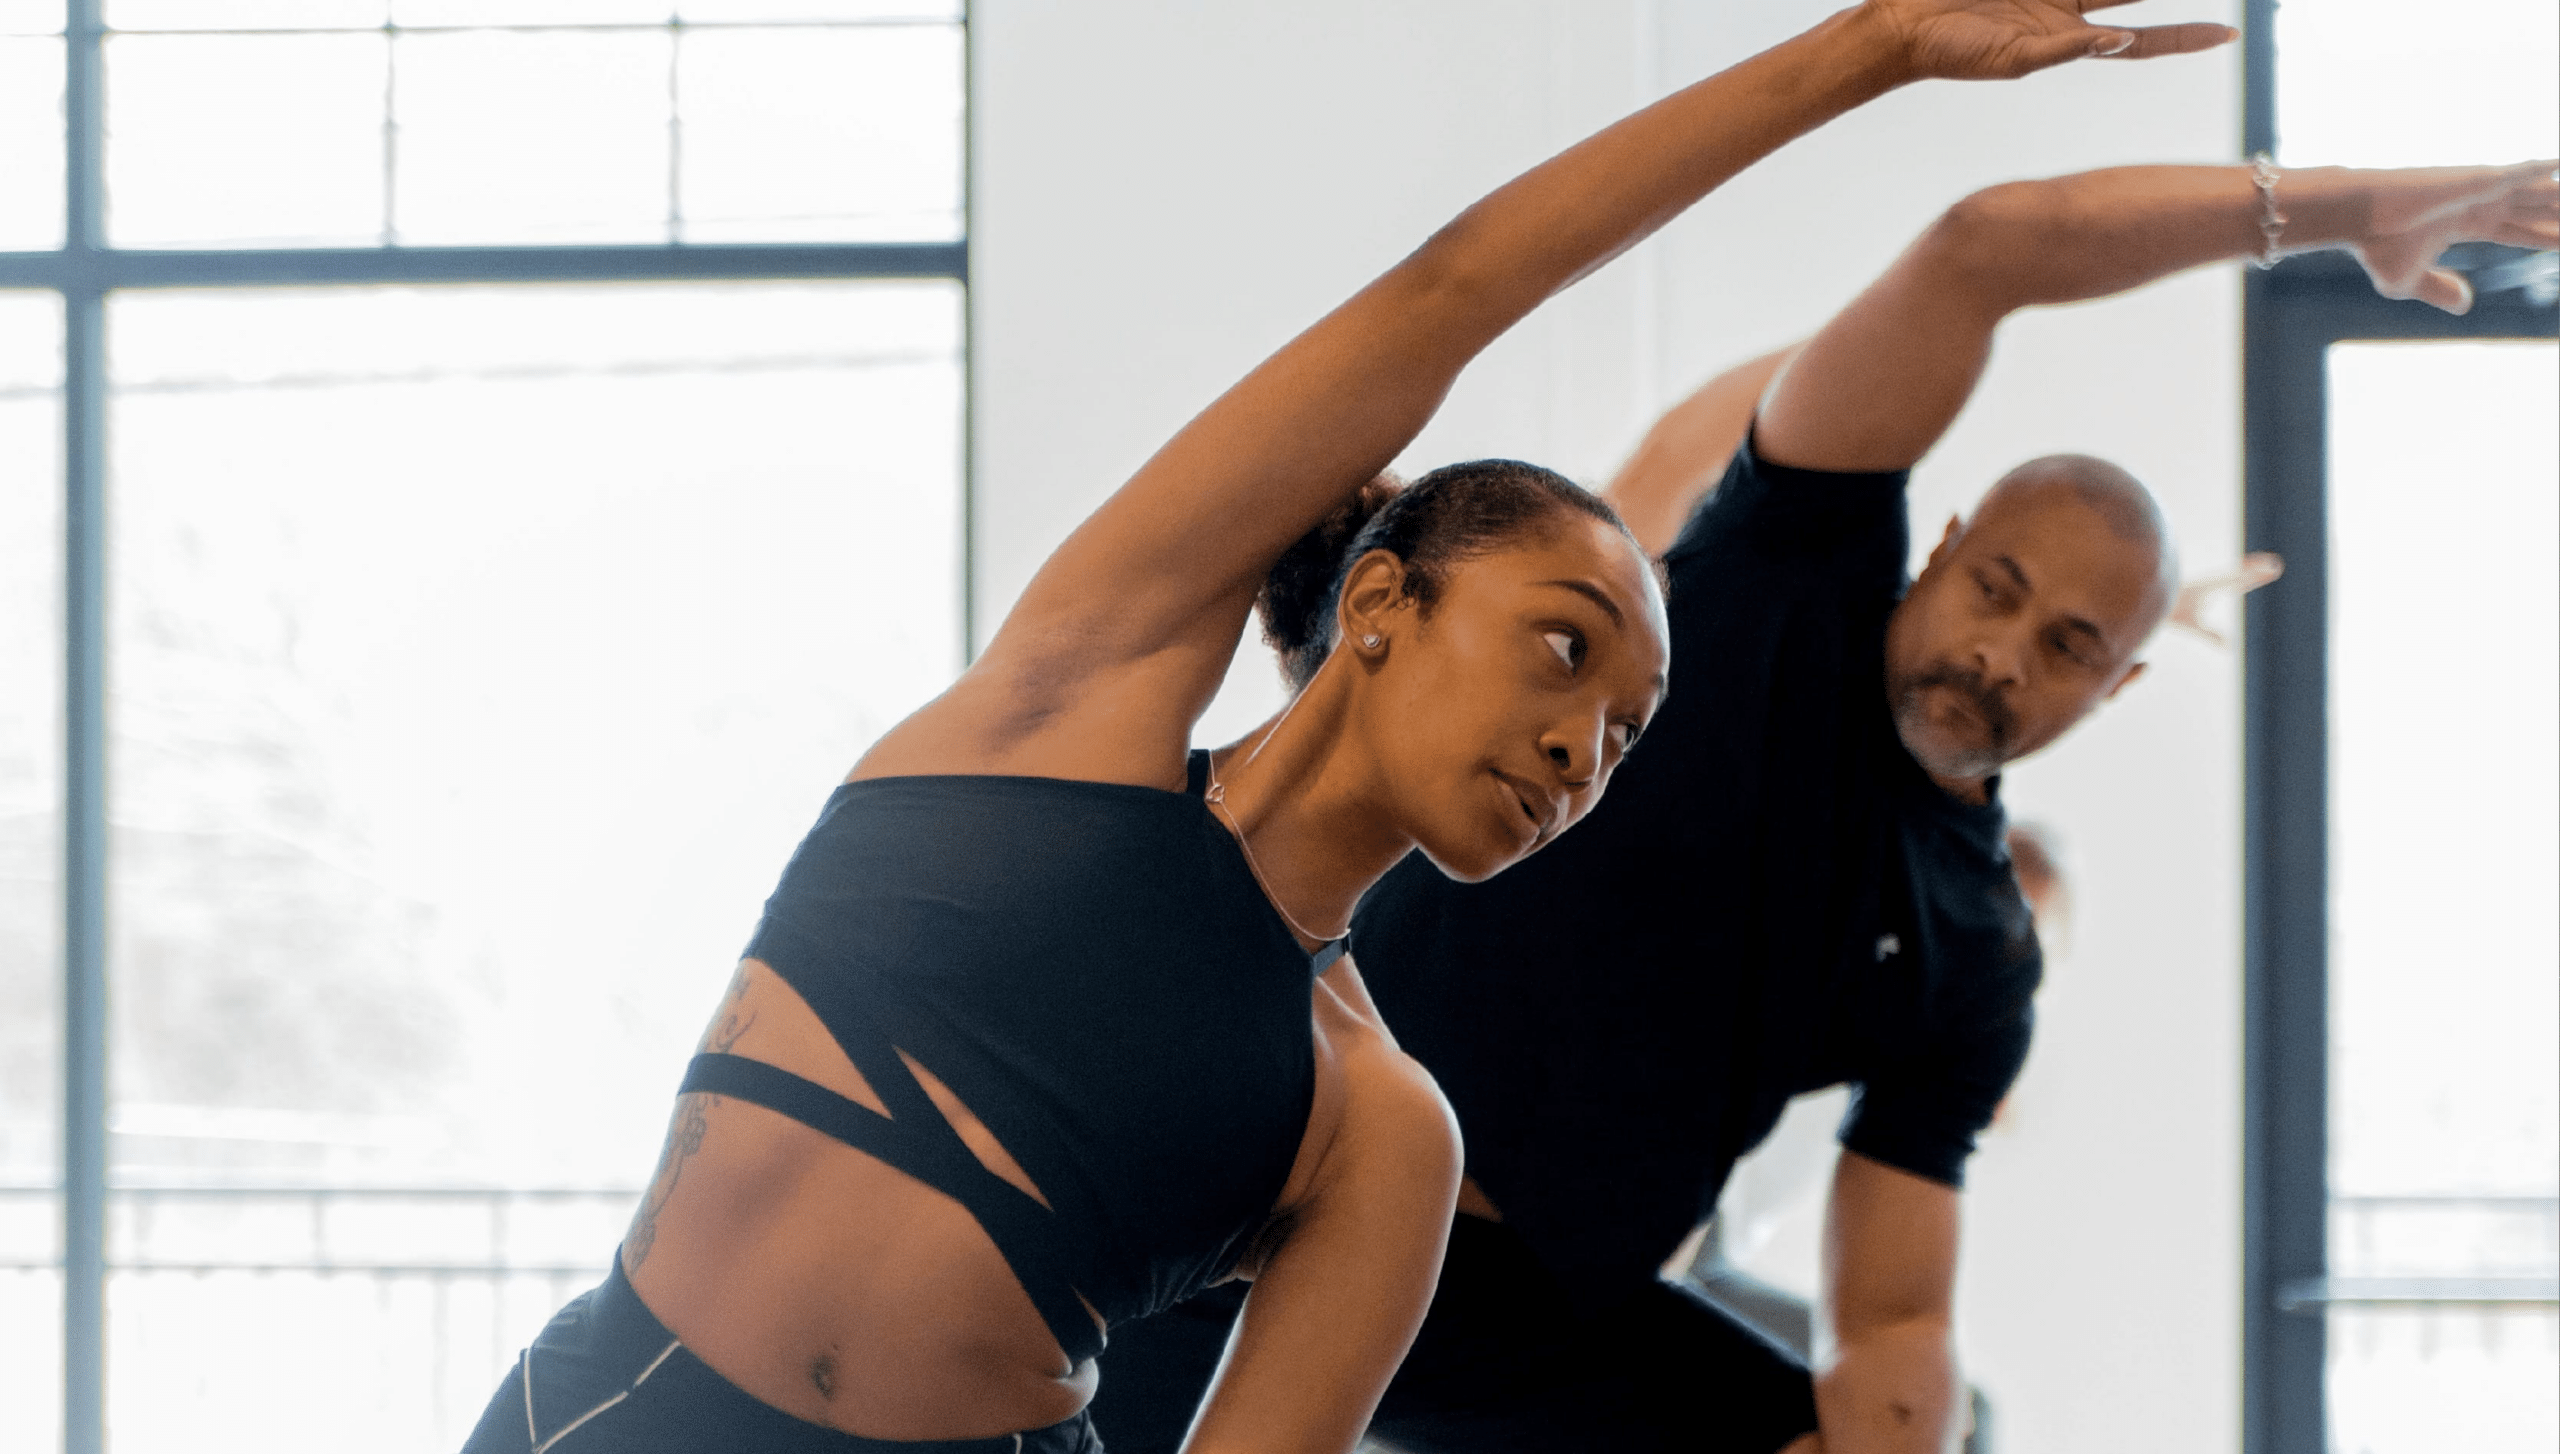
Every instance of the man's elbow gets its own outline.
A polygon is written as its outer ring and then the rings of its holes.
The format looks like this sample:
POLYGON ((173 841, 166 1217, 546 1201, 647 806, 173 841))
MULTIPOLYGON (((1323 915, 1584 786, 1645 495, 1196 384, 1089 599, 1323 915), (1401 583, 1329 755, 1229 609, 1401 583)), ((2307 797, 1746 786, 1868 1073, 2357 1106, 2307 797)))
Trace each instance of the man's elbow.
POLYGON ((2038 300, 2038 275, 2043 264, 2055 255, 2069 223, 2067 190, 2051 180, 2003 183, 1974 192, 1947 209, 1925 233, 1916 249, 1946 285, 1979 297, 1986 305, 2004 312, 2038 300))

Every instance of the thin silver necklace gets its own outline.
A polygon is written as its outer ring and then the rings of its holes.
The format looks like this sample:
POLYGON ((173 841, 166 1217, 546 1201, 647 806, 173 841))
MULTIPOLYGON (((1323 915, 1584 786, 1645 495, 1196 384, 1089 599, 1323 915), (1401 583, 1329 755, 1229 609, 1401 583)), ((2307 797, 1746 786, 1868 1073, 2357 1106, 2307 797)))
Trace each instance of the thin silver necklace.
MULTIPOLYGON (((1236 841, 1250 873, 1275 911, 1301 938, 1317 940, 1320 946, 1338 941, 1348 934, 1350 926, 1348 922, 1340 929, 1328 934, 1311 930, 1292 913, 1275 890, 1253 854, 1248 835, 1225 800, 1225 787, 1219 779, 1214 751, 1208 759, 1208 784, 1204 797, 1204 802, 1222 817, 1236 841)), ((1286 721, 1285 710, 1282 717, 1246 757, 1245 766, 1249 764, 1286 721)))

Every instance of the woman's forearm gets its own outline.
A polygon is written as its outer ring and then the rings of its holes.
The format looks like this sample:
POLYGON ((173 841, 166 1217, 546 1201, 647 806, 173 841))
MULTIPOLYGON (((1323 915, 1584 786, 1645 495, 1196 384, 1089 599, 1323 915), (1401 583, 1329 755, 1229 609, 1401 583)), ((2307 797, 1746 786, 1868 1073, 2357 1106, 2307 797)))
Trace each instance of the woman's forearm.
POLYGON ((1486 196, 1437 233, 1403 265, 1433 280, 1461 314, 1441 337, 1446 348, 1469 357, 1552 295, 1640 241, 1726 181, 1789 141, 1914 78, 1906 46, 1887 26, 1864 8, 1840 12, 1809 31, 1689 87, 1611 126, 1486 196))

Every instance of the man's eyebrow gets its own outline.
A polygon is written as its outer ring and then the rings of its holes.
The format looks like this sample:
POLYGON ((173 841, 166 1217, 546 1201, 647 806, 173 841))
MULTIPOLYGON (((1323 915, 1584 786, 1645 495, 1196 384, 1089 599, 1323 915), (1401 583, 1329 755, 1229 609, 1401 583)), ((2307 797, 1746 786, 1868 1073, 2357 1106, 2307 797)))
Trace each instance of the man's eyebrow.
POLYGON ((1626 618, 1623 609, 1602 589, 1589 581, 1576 579, 1554 579, 1535 583, 1539 585, 1562 587, 1582 595, 1594 602, 1617 626, 1624 627, 1626 618))
POLYGON ((2012 557, 2004 554, 1995 556, 1997 563, 2003 567, 2012 578, 2019 589, 2023 591, 2032 591, 2032 585, 2024 571, 2012 557))

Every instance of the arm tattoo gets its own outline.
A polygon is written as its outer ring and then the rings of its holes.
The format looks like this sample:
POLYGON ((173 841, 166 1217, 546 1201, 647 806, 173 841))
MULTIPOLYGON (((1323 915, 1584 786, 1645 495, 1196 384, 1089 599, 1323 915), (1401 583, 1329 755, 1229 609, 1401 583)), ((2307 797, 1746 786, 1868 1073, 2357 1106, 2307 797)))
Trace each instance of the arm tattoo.
MULTIPOLYGON (((635 1270, 644 1264, 655 1243, 658 1219, 672 1197, 686 1162, 700 1151, 708 1131, 707 1108, 720 1098, 702 1093, 681 1095, 656 1172, 625 1240, 626 1268, 635 1270)), ((714 1053, 727 1053, 754 1023, 754 1013, 741 1014, 740 1007, 747 986, 746 969, 742 963, 730 983, 712 1030, 705 1035, 701 1048, 714 1053)))

